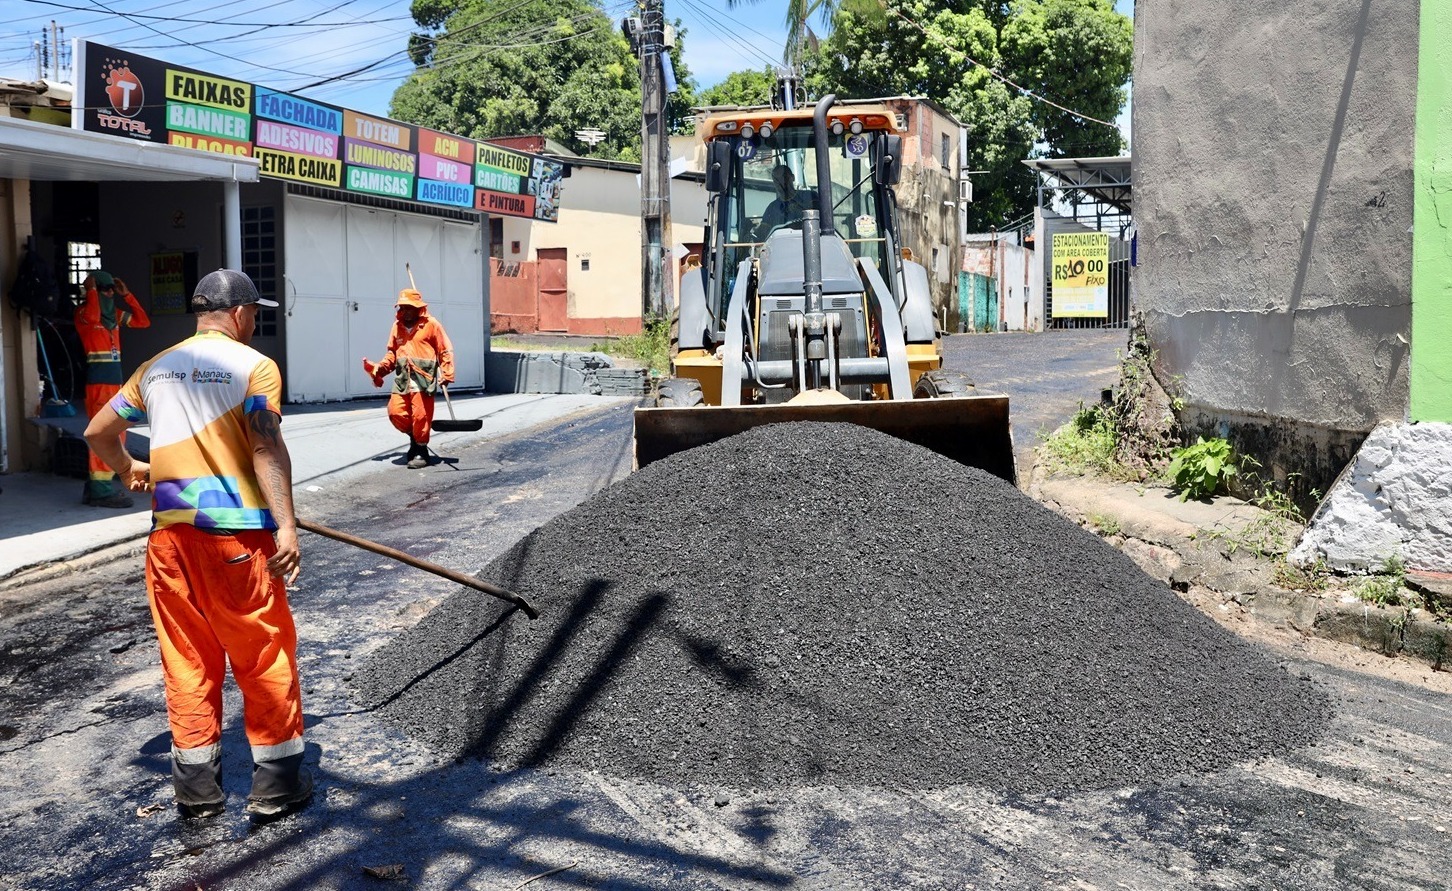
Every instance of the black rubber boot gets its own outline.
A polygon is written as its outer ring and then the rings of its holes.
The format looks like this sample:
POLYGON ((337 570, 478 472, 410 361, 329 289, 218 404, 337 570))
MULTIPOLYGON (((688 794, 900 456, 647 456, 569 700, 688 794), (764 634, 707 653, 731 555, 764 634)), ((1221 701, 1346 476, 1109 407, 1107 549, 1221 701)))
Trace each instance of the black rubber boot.
POLYGON ((198 763, 184 763, 178 759, 174 749, 172 761, 172 776, 178 809, 185 817, 202 818, 213 817, 223 812, 225 805, 225 796, 221 787, 221 754, 219 749, 209 761, 198 763))
POLYGON ((254 763, 252 785, 245 811, 257 821, 268 821, 280 818, 305 807, 312 795, 313 783, 311 773, 302 766, 303 752, 278 759, 254 763))
POLYGON ((406 466, 411 469, 419 469, 429 466, 427 445, 417 443, 411 440, 410 450, 406 466))

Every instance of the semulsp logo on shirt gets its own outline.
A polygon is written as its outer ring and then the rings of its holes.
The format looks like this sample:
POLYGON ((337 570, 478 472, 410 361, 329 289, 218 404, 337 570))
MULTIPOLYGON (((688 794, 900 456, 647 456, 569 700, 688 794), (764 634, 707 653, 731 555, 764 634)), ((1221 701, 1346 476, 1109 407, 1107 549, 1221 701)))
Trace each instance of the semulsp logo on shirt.
POLYGON ((203 370, 194 367, 191 376, 191 382, 196 383, 230 384, 233 378, 233 372, 215 369, 203 370))
POLYGON ((145 378, 144 383, 149 385, 157 382, 176 381, 182 381, 186 380, 187 376, 184 372, 167 370, 153 373, 145 378))

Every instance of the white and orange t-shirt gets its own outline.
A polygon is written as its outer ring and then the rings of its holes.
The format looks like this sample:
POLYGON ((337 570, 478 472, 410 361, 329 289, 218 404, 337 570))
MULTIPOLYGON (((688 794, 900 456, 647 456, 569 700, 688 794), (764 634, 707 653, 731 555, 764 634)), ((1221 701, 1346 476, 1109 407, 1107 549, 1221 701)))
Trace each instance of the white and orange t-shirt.
POLYGON ((109 404, 125 421, 150 423, 150 473, 153 484, 153 529, 185 523, 201 528, 236 530, 277 528, 255 476, 247 422, 248 413, 264 409, 281 415, 281 376, 275 362, 254 349, 216 331, 202 332, 159 354, 138 368, 109 404))

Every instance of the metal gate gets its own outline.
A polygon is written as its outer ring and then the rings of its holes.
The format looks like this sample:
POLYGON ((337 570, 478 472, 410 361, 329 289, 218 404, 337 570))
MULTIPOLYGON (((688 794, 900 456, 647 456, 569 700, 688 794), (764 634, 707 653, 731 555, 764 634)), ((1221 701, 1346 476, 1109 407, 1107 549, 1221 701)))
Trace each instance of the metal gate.
POLYGON ((999 327, 999 304, 996 278, 965 271, 959 274, 958 307, 960 324, 963 331, 986 332, 997 331, 999 327))

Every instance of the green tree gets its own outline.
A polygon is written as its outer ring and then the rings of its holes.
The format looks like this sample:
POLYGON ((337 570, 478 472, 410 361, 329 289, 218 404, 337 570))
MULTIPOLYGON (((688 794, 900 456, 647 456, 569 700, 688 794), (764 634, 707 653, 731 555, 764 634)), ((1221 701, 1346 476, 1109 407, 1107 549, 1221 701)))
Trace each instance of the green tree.
MULTIPOLYGON (((540 133, 581 154, 628 160, 640 159, 641 111, 640 64, 623 36, 596 0, 414 0, 410 11, 422 31, 410 37, 410 52, 418 70, 393 93, 389 114, 396 119, 476 138, 540 133), (589 128, 605 131, 606 138, 593 148, 575 137, 575 131, 589 128)), ((694 95, 689 73, 679 59, 681 40, 672 51, 682 92, 672 98, 673 116, 685 116, 694 95)))
POLYGON ((698 96, 698 104, 702 106, 753 106, 770 104, 776 81, 776 74, 772 67, 768 66, 758 70, 743 70, 732 72, 721 82, 700 92, 698 96))
POLYGON ((849 97, 892 95, 924 96, 941 104, 968 127, 967 169, 989 171, 974 176, 975 200, 969 207, 969 228, 980 229, 1010 221, 1031 212, 1035 198, 1035 175, 1019 162, 1033 155, 1057 157, 1117 154, 1123 143, 1117 128, 1090 121, 1080 115, 1112 122, 1124 107, 1132 60, 1132 29, 1128 18, 1116 12, 1109 0, 882 0, 875 11, 845 4, 835 15, 831 37, 807 61, 808 93, 817 97, 831 91, 849 97), (1074 114, 1043 100, 1074 110, 1074 114))

